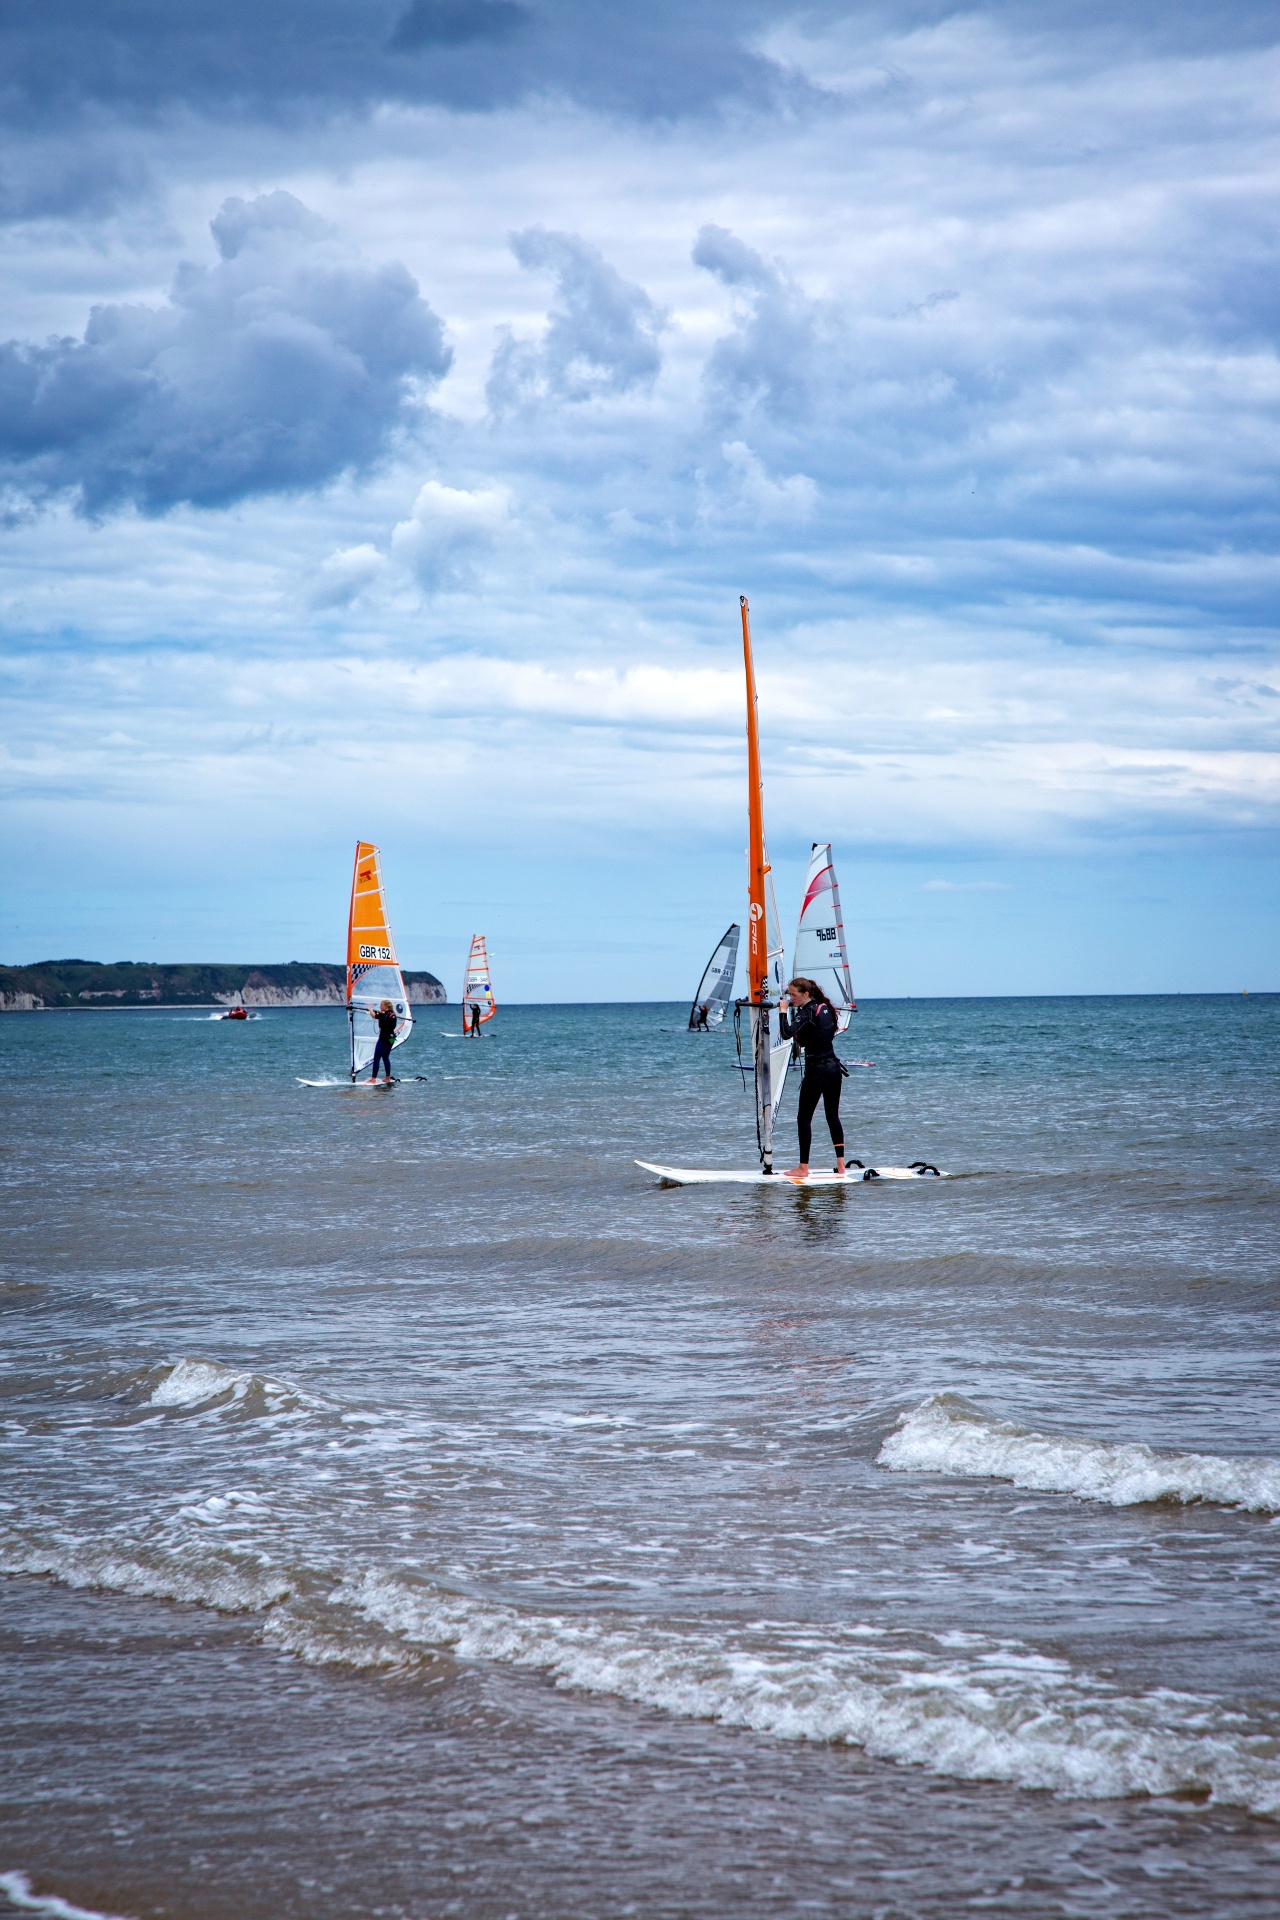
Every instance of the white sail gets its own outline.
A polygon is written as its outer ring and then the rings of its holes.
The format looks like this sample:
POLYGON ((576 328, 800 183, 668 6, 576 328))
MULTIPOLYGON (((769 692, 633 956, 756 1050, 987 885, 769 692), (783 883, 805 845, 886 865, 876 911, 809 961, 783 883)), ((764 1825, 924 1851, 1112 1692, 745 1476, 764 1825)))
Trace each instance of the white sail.
POLYGON ((485 936, 477 934, 473 938, 464 977, 462 996, 463 1032, 470 1031, 473 1018, 473 1009, 478 1009, 480 1025, 487 1023, 496 1014, 496 1002, 493 990, 485 936))
MULTIPOLYGON (((781 995, 788 979, 771 867, 766 844, 763 848, 767 970, 765 976, 765 1004, 750 1005, 751 1061, 744 1060, 739 1043, 739 1068, 745 1074, 754 1072, 757 1109, 757 1130, 761 1140, 771 1140, 773 1123, 783 1094, 793 1051, 789 1032, 783 1030, 790 1010, 781 1004, 781 995), (763 1056, 767 1052, 767 1071, 763 1056)), ((737 1003, 746 1010, 747 1002, 737 1003)))
POLYGON ((836 1009, 839 1032, 845 1031, 856 1008, 851 981, 837 882, 829 843, 813 843, 798 924, 793 960, 794 975, 814 979, 836 1009))
POLYGON ((727 930, 715 948, 705 969, 690 1009, 688 1026, 691 1031, 700 1028, 700 1011, 705 1008, 705 1026, 713 1030, 723 1024, 733 991, 741 927, 735 922, 727 930))
POLYGON ((781 996, 788 978, 778 910, 766 843, 766 919, 768 946, 768 988, 771 1004, 768 1010, 770 1060, 770 1093, 772 1113, 776 1117, 792 1056, 791 1036, 782 1032, 783 1023, 789 1010, 781 1005, 781 996))

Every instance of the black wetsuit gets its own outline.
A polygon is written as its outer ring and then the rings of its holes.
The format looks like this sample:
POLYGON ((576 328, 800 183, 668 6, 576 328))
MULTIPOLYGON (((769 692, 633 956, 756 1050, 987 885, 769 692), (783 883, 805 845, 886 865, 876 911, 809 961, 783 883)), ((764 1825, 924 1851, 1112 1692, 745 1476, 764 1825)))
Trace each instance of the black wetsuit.
POLYGON ((469 1032, 473 1035, 479 1035, 481 1023, 481 1009, 479 1003, 470 1003, 470 1019, 469 1032))
POLYGON ((394 1012, 378 1011, 373 1014, 378 1026, 379 1035, 373 1056, 371 1078, 377 1080, 379 1064, 385 1065, 386 1079, 391 1079, 390 1055, 396 1032, 397 1018, 394 1012))
POLYGON ((833 1045, 838 1028, 835 1014, 830 1007, 811 1001, 791 1012, 789 1024, 792 1040, 804 1052, 805 1062, 798 1103, 799 1156, 801 1164, 809 1164, 812 1139, 812 1120, 818 1104, 822 1100, 833 1144, 838 1152, 843 1150, 844 1138, 839 1106, 844 1072, 833 1045))

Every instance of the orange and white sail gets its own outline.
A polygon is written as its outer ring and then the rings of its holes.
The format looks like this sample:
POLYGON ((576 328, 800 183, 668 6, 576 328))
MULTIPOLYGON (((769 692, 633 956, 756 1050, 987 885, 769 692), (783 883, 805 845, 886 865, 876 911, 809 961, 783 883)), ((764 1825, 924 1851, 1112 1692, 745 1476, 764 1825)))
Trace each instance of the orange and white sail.
POLYGON ((353 1079, 369 1066, 379 1034, 373 1014, 388 999, 397 1017, 394 1047, 408 1038, 414 1024, 388 918, 378 847, 371 843, 357 842, 349 919, 347 959, 347 1002, 351 1032, 351 1074, 353 1079))
POLYGON ((793 959, 794 975, 814 979, 836 1010, 838 1031, 845 1032, 856 1009, 848 960, 839 893, 830 843, 813 843, 798 923, 793 959))
POLYGON ((790 1040, 781 1033, 780 995, 785 983, 785 957, 765 833, 758 727, 758 707, 751 642, 748 600, 740 596, 746 691, 748 758, 748 996, 752 1032, 758 1142, 764 1171, 771 1172, 773 1123, 785 1082, 791 1051, 790 1040))
POLYGON ((478 1007, 481 1026, 491 1020, 496 1012, 496 1007, 485 937, 477 934, 473 938, 464 978, 462 996, 463 1025, 464 1033, 471 1030, 473 1019, 473 1008, 478 1007))

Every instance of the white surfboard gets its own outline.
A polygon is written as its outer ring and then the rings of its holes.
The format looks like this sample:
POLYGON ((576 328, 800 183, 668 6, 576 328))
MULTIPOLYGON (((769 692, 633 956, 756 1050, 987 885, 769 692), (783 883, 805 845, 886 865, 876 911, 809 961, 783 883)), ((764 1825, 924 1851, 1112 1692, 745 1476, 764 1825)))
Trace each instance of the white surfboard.
POLYGON ((329 1078, 323 1079, 311 1079, 299 1077, 298 1083, 306 1087, 336 1089, 352 1092, 386 1090, 392 1086, 400 1084, 399 1080, 373 1082, 366 1079, 354 1081, 329 1078))
POLYGON ((884 1180, 913 1180, 921 1178, 950 1178, 949 1174, 927 1163, 920 1162, 908 1167, 883 1165, 863 1168, 851 1165, 843 1176, 826 1169, 813 1170, 805 1180, 791 1179, 781 1172, 766 1176, 761 1170, 714 1170, 675 1168, 638 1160, 634 1163, 655 1174, 665 1185, 721 1184, 759 1184, 780 1187, 834 1186, 884 1180))

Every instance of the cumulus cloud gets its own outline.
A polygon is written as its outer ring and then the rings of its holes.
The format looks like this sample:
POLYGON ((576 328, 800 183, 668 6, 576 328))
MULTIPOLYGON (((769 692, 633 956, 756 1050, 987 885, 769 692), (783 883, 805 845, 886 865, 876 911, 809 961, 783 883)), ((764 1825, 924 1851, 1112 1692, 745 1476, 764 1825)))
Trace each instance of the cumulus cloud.
POLYGON ((333 229, 288 193, 274 192, 248 202, 230 198, 211 225, 220 258, 216 267, 181 266, 166 306, 104 305, 93 308, 82 340, 10 341, 0 347, 0 477, 15 496, 37 502, 57 493, 73 493, 80 512, 95 517, 131 504, 146 514, 160 514, 181 503, 218 508, 250 496, 317 488, 343 472, 368 470, 385 455, 398 433, 417 418, 421 384, 440 380, 451 364, 441 325, 403 265, 366 265, 341 244, 333 229))
POLYGON ((371 543, 362 543, 333 553, 322 562, 308 596, 311 605, 318 610, 346 608, 384 574, 387 564, 386 556, 371 543))
POLYGON ((734 415, 757 405, 779 422, 796 423, 808 413, 819 342, 820 310, 777 264, 770 262, 728 230, 713 224, 702 227, 693 250, 694 263, 711 273, 738 297, 739 315, 734 331, 717 342, 707 363, 705 379, 713 404, 734 415))
POLYGON ((506 328, 494 356, 487 391, 491 408, 498 414, 541 395, 569 402, 651 388, 662 364, 658 340, 666 319, 642 287, 625 281, 597 249, 577 236, 536 227, 511 236, 511 247, 522 268, 552 273, 557 289, 545 334, 539 342, 519 340, 506 328))
POLYGON ((409 568, 427 592, 462 584, 471 578, 479 560, 499 539, 509 523, 511 502, 505 488, 455 489, 431 479, 420 489, 410 516, 394 527, 391 544, 394 557, 409 568))
MULTIPOLYGON (((1280 402, 1273 197, 1278 54, 1230 52, 1242 10, 991 0, 965 12, 928 0, 841 7, 595 9, 594 31, 556 40, 574 14, 561 0, 508 0, 525 15, 387 0, 315 0, 306 48, 289 39, 300 13, 229 0, 203 70, 193 56, 203 4, 155 11, 155 39, 108 59, 125 15, 105 0, 69 45, 66 99, 56 58, 30 82, 47 100, 19 185, 34 206, 56 127, 128 129, 128 151, 164 163, 174 225, 188 218, 200 169, 247 192, 288 153, 305 198, 413 267, 455 326, 461 363, 431 453, 230 514, 117 515, 88 537, 60 508, 9 535, 0 607, 8 632, 29 636, 19 707, 56 824, 59 740, 102 726, 92 671, 117 672, 119 734, 185 745, 207 696, 168 666, 173 711, 152 722, 157 673, 130 665, 162 635, 167 660, 204 647, 226 707, 208 757, 233 782, 248 757, 242 703, 255 704, 261 791, 290 806, 328 792, 333 755, 271 760, 288 731, 370 744, 357 798, 399 803, 404 767, 428 760, 439 788, 411 831, 485 767, 499 840, 530 819, 530 792, 556 823, 669 819, 661 860, 676 871, 698 856, 738 890, 742 778, 736 594, 746 589, 755 614, 770 821, 776 847, 841 836, 869 861, 916 849, 904 887, 917 909, 1000 920, 1030 892, 996 893, 992 849, 1263 843, 1280 818, 1273 542, 1280 402), (701 105, 731 97, 733 61, 749 42, 810 79, 792 111, 639 123, 660 98, 701 105), (387 753, 384 661, 410 674, 396 707, 402 760, 387 753), (535 103, 499 114, 403 111, 403 102, 515 100, 535 103), (38 661, 65 644, 65 679, 40 682, 38 661), (409 582, 448 598, 424 611, 409 582)), ((7 236, 19 335, 79 334, 92 301, 113 301, 128 337, 172 325, 163 221, 138 219, 84 232, 48 227, 7 236)), ((257 225, 246 239, 226 217, 224 245, 321 261, 335 239, 257 225)), ((150 476, 152 451, 107 382, 116 471, 150 476)), ((47 199, 65 210, 109 144, 47 199)), ((117 760, 142 794, 147 764, 122 742, 117 760)), ((76 339, 50 365, 100 366, 76 339)), ((275 315, 276 269, 252 284, 275 315)), ((623 873, 627 831, 605 838, 623 873)))
POLYGON ((814 481, 803 473, 796 473, 777 481, 768 474, 762 461, 744 441, 733 441, 725 444, 721 452, 736 484, 737 499, 758 522, 795 522, 807 520, 814 512, 818 496, 814 481))

